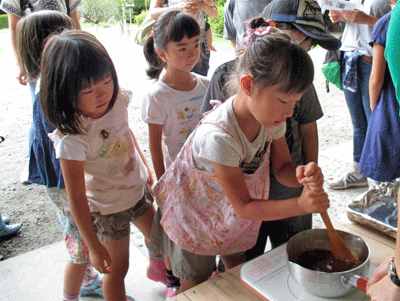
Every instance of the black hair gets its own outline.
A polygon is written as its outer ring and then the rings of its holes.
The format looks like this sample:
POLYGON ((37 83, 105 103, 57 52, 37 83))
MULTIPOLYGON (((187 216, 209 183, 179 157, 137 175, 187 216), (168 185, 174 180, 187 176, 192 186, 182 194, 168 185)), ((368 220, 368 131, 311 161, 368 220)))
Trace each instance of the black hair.
POLYGON ((297 43, 291 40, 289 36, 281 32, 272 32, 264 36, 257 37, 252 43, 248 45, 239 59, 237 66, 237 71, 234 79, 236 83, 243 74, 248 73, 253 77, 256 84, 266 87, 276 85, 280 85, 282 93, 303 93, 311 86, 314 75, 314 69, 312 60, 306 51, 297 43))
POLYGON ((165 49, 168 42, 180 42, 185 36, 190 39, 200 35, 200 29, 198 23, 194 18, 180 10, 172 10, 164 13, 158 18, 154 26, 153 32, 153 36, 151 36, 146 40, 143 51, 149 66, 145 73, 152 79, 158 79, 165 65, 156 52, 157 49, 165 49))
POLYGON ((40 58, 45 40, 53 33, 58 33, 66 29, 74 29, 75 27, 73 20, 65 14, 57 11, 44 10, 42 11, 35 12, 22 19, 17 25, 19 55, 21 60, 22 65, 31 79, 35 79, 39 76, 40 70, 40 58))
POLYGON ((114 83, 114 89, 112 98, 109 105, 109 109, 114 105, 119 89, 115 67, 108 53, 102 44, 92 35, 86 32, 78 30, 71 31, 66 30, 60 34, 52 36, 46 43, 42 53, 41 64, 41 75, 40 98, 43 111, 50 122, 64 134, 81 134, 82 130, 78 114, 78 95, 81 90, 99 82, 110 75, 114 83))

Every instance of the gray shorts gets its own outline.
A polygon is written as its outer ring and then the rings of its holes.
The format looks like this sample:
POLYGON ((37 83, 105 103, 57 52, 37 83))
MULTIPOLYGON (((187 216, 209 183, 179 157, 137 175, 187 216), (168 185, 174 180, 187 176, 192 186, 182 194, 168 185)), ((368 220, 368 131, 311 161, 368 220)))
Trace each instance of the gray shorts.
POLYGON ((119 212, 107 215, 101 215, 100 212, 92 212, 91 214, 94 227, 98 237, 101 242, 110 242, 118 240, 127 236, 130 234, 130 223, 144 215, 152 206, 153 202, 153 198, 149 197, 149 193, 145 193, 141 200, 133 207, 121 212, 119 212))
MULTIPOLYGON (((155 253, 160 253, 169 256, 171 263, 174 276, 184 280, 193 281, 205 281, 212 273, 216 265, 216 256, 212 256, 198 255, 181 248, 169 239, 160 223, 161 217, 160 209, 158 209, 154 218, 152 228, 150 250, 155 253)), ((234 256, 243 255, 244 251, 240 253, 229 255, 224 256, 234 256)))

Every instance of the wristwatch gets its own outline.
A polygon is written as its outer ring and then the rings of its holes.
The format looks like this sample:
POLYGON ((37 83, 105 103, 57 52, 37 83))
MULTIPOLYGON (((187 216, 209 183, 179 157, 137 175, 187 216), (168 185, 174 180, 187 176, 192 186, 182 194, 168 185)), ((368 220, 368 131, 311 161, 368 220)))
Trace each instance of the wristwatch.
POLYGON ((397 275, 396 270, 394 259, 395 258, 392 258, 389 263, 388 268, 388 275, 391 280, 396 286, 400 287, 400 281, 397 275))

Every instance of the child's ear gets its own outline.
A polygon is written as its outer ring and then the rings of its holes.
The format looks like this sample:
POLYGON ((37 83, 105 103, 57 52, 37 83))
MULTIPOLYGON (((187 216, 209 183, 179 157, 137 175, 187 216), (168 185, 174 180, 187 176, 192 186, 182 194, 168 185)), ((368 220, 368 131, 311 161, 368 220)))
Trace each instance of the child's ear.
POLYGON ((244 74, 240 79, 240 87, 243 92, 248 96, 250 96, 252 89, 254 85, 254 80, 252 76, 248 74, 244 74))
POLYGON ((167 59, 166 56, 165 51, 164 51, 161 49, 157 49, 156 52, 157 54, 163 62, 167 63, 167 59))
POLYGON ((274 20, 269 19, 268 18, 267 23, 269 23, 270 26, 274 28, 277 28, 276 23, 274 20))

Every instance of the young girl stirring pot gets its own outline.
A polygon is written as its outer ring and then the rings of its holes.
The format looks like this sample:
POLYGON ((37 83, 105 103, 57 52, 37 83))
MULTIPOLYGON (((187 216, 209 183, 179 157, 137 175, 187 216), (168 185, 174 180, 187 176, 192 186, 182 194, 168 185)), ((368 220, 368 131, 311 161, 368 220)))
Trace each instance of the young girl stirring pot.
POLYGON ((284 34, 272 32, 269 26, 259 30, 255 41, 248 46, 239 61, 234 81, 238 84, 237 94, 206 116, 188 139, 176 159, 156 185, 155 192, 159 206, 153 226, 152 237, 162 237, 153 241, 152 247, 170 256, 174 275, 182 279, 181 292, 205 280, 211 275, 215 261, 215 255, 220 254, 226 268, 231 268, 245 261, 244 252, 256 243, 260 223, 264 220, 273 220, 315 212, 321 212, 329 208, 329 201, 322 187, 323 177, 320 168, 314 163, 310 163, 305 166, 297 166, 291 159, 284 135, 286 118, 293 114, 293 107, 312 83, 314 71, 311 59, 301 47, 284 34), (283 184, 291 187, 305 185, 300 197, 277 202, 268 199, 269 181, 269 158, 277 179, 283 184), (157 219, 162 227, 158 227, 157 219))
POLYGON ((59 129, 52 134, 57 156, 60 160, 63 175, 72 215, 89 249, 90 259, 95 268, 104 273, 103 289, 104 299, 113 301, 134 300, 130 297, 126 297, 124 281, 129 265, 129 244, 130 222, 134 223, 143 233, 148 245, 155 211, 146 183, 152 185, 153 180, 148 166, 128 123, 127 109, 130 98, 129 94, 119 88, 114 66, 106 50, 95 37, 82 31, 69 31, 53 37, 47 42, 43 51, 41 66, 42 75, 40 97, 43 110, 50 122, 59 129))
MULTIPOLYGON (((200 29, 196 20, 189 15, 179 10, 172 10, 162 14, 155 23, 153 34, 146 42, 144 49, 145 56, 149 65, 147 73, 151 79, 157 79, 149 92, 145 95, 142 106, 142 119, 148 124, 149 132, 149 144, 154 168, 157 178, 161 177, 174 160, 189 135, 199 122, 201 117, 200 110, 209 82, 208 78, 190 72, 200 59, 200 29), (159 79, 161 73, 165 68, 165 74, 159 79)), ((166 297, 174 296, 180 284, 180 280, 173 276, 168 258, 166 256, 166 278, 168 279, 166 291, 166 297)))

